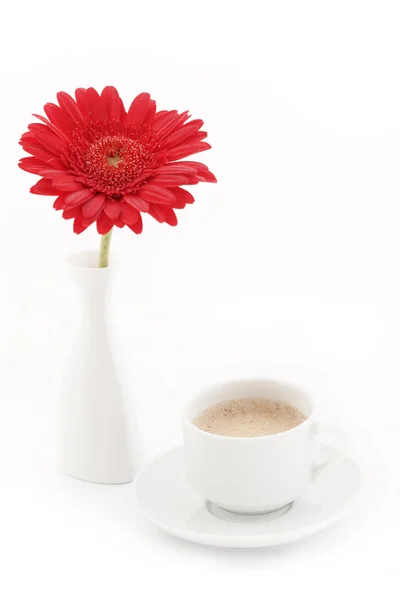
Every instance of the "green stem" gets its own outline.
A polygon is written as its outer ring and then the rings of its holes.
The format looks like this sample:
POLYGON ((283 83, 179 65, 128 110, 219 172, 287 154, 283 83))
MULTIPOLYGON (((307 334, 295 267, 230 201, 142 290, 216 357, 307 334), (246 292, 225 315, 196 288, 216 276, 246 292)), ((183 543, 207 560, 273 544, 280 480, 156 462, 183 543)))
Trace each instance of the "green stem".
POLYGON ((99 265, 98 263, 99 268, 104 268, 109 266, 109 252, 112 234, 112 229, 106 234, 101 236, 100 244, 99 261, 99 265))

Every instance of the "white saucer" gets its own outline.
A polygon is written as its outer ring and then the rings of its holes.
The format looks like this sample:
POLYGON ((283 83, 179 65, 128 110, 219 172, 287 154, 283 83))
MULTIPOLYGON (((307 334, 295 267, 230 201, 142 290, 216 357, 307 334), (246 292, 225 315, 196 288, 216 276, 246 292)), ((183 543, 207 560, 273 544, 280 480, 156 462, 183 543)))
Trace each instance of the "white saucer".
MULTIPOLYGON (((224 547, 251 548, 271 546, 291 542, 310 535, 325 528, 345 515, 360 490, 361 484, 361 474, 358 465, 349 458, 336 465, 323 467, 305 493, 291 505, 273 513, 262 515, 241 515, 230 513, 203 500, 185 481, 184 451, 181 447, 172 449, 157 458, 141 470, 135 480, 135 488, 138 501, 148 519, 170 534, 186 540, 201 544, 224 547)), ((325 447, 324 452, 331 454, 336 451, 325 447)))

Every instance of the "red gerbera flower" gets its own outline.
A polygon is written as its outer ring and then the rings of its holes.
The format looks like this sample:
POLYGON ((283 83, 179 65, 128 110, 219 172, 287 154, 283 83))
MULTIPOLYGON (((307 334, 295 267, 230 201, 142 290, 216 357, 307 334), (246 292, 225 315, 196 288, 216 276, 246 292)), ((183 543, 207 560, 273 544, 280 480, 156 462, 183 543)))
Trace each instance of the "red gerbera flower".
POLYGON ((137 95, 127 112, 115 87, 108 86, 99 94, 92 88, 76 90, 74 99, 65 92, 57 93, 58 105, 50 103, 45 105, 44 110, 48 118, 35 115, 42 123, 32 123, 19 141, 25 151, 32 155, 21 159, 20 168, 43 177, 29 190, 34 194, 58 196, 54 203, 54 209, 63 211, 63 218, 74 219, 74 231, 79 234, 96 221, 98 233, 105 235, 115 224, 118 228, 126 225, 136 233, 142 233, 141 212, 148 213, 158 221, 176 225, 177 219, 174 210, 194 202, 194 198, 183 186, 204 182, 215 182, 216 178, 203 163, 179 160, 190 155, 209 149, 210 145, 203 141, 208 133, 200 130, 204 122, 198 119, 190 121, 190 115, 186 112, 180 114, 176 111, 156 111, 156 104, 147 92, 137 95))

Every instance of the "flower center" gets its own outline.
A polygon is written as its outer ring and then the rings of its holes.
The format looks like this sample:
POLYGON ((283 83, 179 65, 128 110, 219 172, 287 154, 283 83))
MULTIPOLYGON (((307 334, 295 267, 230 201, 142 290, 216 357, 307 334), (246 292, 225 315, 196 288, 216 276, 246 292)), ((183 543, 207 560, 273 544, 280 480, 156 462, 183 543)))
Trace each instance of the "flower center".
POLYGON ((121 161, 121 158, 119 154, 114 154, 116 155, 111 155, 107 157, 108 162, 111 166, 116 167, 118 167, 119 162, 121 161))
POLYGON ((108 135, 97 139, 88 145, 85 155, 85 165, 84 169, 88 184, 99 191, 109 195, 117 195, 123 192, 127 185, 137 180, 152 158, 152 153, 140 142, 121 135, 108 135))

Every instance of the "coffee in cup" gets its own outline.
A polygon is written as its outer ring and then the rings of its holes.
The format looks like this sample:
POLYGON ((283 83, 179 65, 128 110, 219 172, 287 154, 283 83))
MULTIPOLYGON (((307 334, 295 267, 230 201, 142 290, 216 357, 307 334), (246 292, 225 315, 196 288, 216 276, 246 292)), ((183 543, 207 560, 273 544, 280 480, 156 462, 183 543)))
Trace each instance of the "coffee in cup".
POLYGON ((297 408, 289 404, 270 399, 256 398, 246 398, 225 401, 209 406, 194 418, 193 424, 201 430, 217 435, 233 437, 255 437, 280 433, 287 431, 301 424, 307 417, 297 408))

